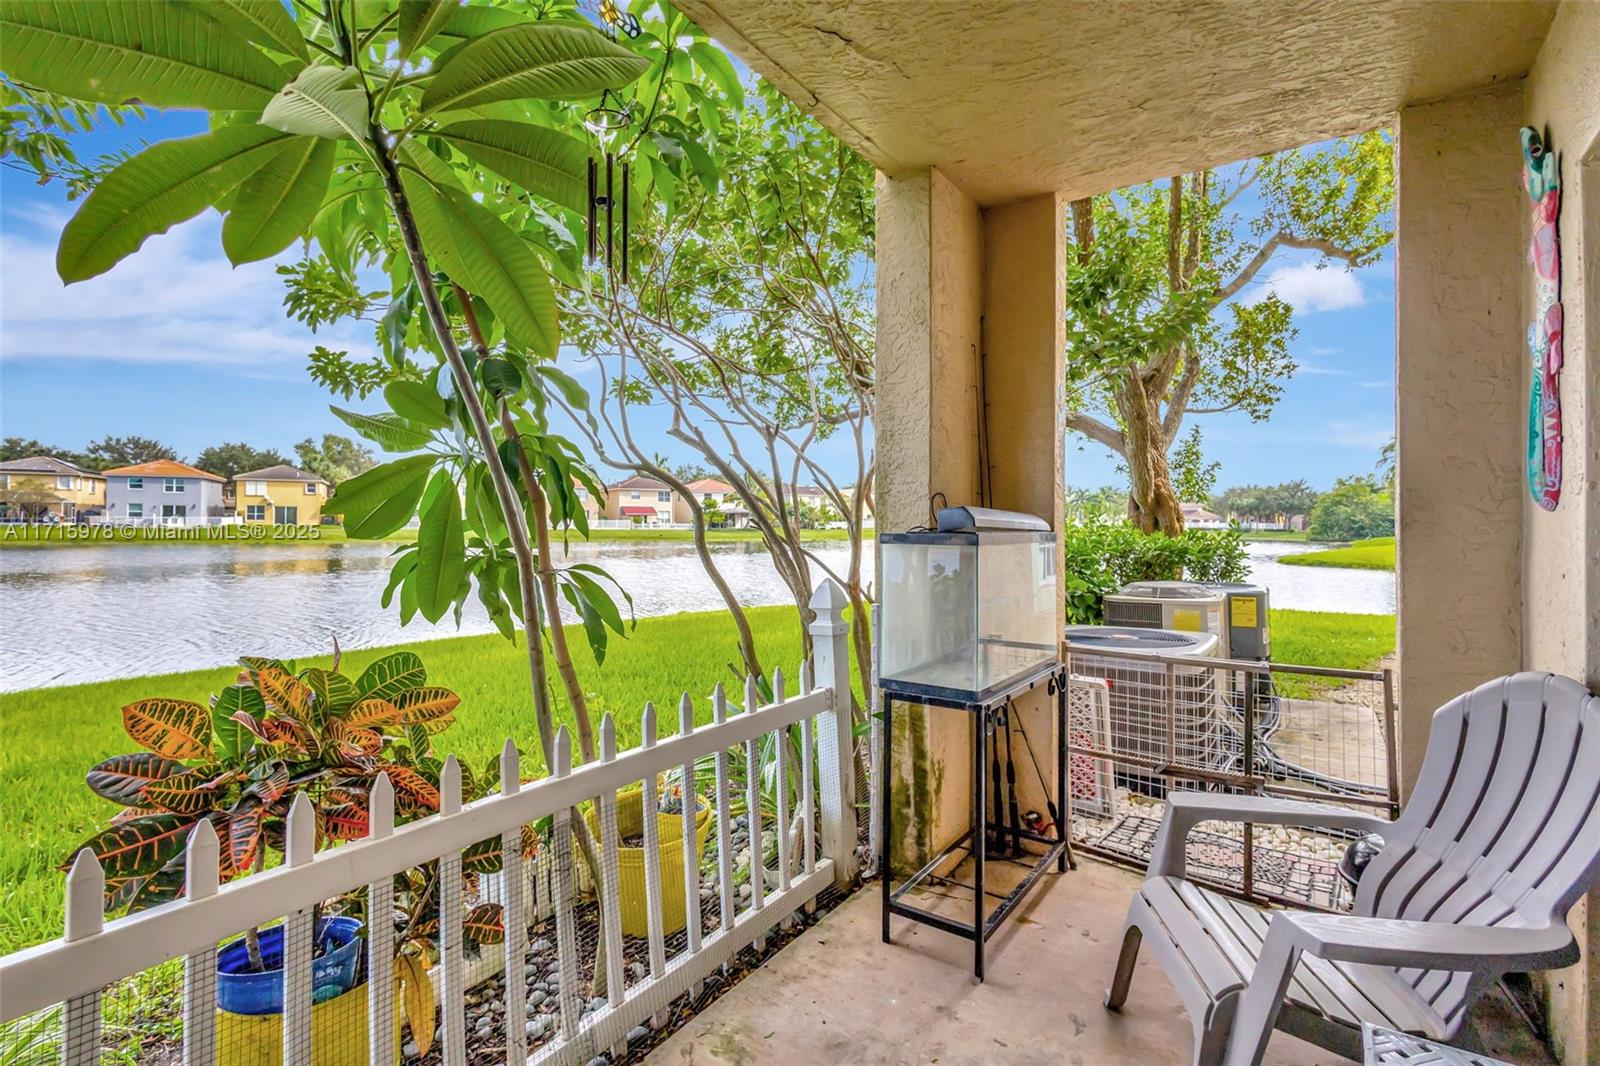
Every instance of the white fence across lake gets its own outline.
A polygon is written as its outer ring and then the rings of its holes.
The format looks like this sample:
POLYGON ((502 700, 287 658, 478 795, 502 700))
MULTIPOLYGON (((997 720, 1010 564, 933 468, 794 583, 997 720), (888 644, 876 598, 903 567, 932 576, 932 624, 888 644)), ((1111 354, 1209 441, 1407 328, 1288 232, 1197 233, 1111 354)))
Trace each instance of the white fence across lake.
POLYGON ((815 670, 802 663, 797 694, 774 672, 769 702, 761 703, 757 678, 747 679, 738 714, 718 687, 711 722, 694 729, 690 694, 681 696, 676 735, 660 737, 654 707, 643 708, 640 746, 618 754, 612 716, 601 722, 598 760, 573 769, 570 734, 561 728, 549 777, 523 785, 517 750, 508 739, 499 761, 500 793, 464 805, 461 768, 452 755, 440 775, 438 813, 397 827, 390 776, 380 773, 372 785, 367 838, 317 852, 315 812, 302 792, 287 815, 283 866, 220 885, 218 835, 206 820, 189 833, 185 898, 107 923, 103 920, 104 874, 90 852, 81 852, 66 883, 66 929, 63 938, 0 958, 0 1024, 15 1043, 24 1032, 37 1057, 22 1048, 16 1062, 88 1064, 116 1051, 103 1028, 103 999, 131 979, 183 958, 182 990, 167 1002, 146 993, 139 1010, 162 1035, 138 1059, 189 1064, 267 1061, 256 1048, 238 1048, 239 1033, 283 1049, 283 1063, 363 1062, 393 1066, 399 1049, 394 922, 367 921, 365 989, 325 1002, 312 977, 316 909, 337 898, 364 898, 368 916, 392 913, 396 876, 425 867, 436 870, 437 963, 433 968, 443 1062, 462 1066, 488 1042, 508 1062, 588 1062, 598 1054, 625 1046, 628 1035, 834 884, 847 885, 854 875, 857 840, 846 596, 833 582, 823 582, 812 601, 815 670), (654 798, 664 775, 683 781, 682 830, 662 818, 642 817, 646 962, 625 969, 617 793, 637 786, 654 798), (245 1026, 216 1009, 219 944, 283 919, 282 1012, 251 1016, 245 1026), (575 876, 573 815, 584 810, 597 828, 606 998, 586 996, 578 921, 593 916, 575 876), (529 932, 540 893, 524 891, 524 829, 550 819, 541 866, 556 876, 538 879, 554 890, 551 991, 531 992, 529 932), (503 910, 504 942, 481 948, 503 974, 502 1000, 469 1031, 467 983, 486 968, 468 957, 468 915, 491 895, 503 910), (706 778, 716 840, 715 929, 703 930, 697 804, 689 800, 706 778), (478 854, 487 840, 497 840, 501 869, 495 876, 463 871, 463 853, 478 854), (681 838, 682 915, 664 913, 664 900, 679 892, 663 883, 663 866, 679 872, 670 837, 681 838), (359 1032, 361 1051, 329 1056, 323 1042, 359 1032), (771 807, 777 869, 766 862, 762 819, 771 807), (358 1015, 325 1026, 342 999, 349 997, 358 1015), (749 846, 736 854, 734 835, 739 805, 749 846), (776 778, 770 799, 763 781, 776 778))

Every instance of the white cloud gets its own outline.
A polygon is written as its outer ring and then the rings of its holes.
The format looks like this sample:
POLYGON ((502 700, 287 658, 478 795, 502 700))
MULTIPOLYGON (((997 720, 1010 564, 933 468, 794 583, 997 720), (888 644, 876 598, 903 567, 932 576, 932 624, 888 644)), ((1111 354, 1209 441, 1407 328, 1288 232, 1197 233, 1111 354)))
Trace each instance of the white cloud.
POLYGON ((1337 447, 1358 448, 1381 448, 1395 435, 1392 427, 1377 425, 1370 421, 1329 420, 1322 438, 1326 443, 1337 447))
POLYGON ((1333 311, 1359 306, 1365 302, 1366 295, 1355 275, 1342 267, 1330 265, 1319 269, 1315 263, 1306 262, 1277 269, 1253 287, 1243 299, 1247 303, 1256 303, 1275 293, 1298 312, 1333 311))
POLYGON ((1358 387, 1366 389, 1384 389, 1393 387, 1393 381, 1389 379, 1372 379, 1370 380, 1364 380, 1357 383, 1358 387))
POLYGON ((370 331, 360 324, 325 327, 318 335, 286 316, 281 302, 285 290, 274 265, 293 259, 293 251, 276 260, 233 267, 220 250, 220 217, 210 212, 152 239, 106 274, 66 287, 55 271, 55 244, 66 216, 50 209, 25 215, 9 213, 0 243, 0 355, 6 362, 78 360, 230 368, 247 375, 285 376, 301 373, 307 353, 318 343, 364 355, 374 350, 370 331))

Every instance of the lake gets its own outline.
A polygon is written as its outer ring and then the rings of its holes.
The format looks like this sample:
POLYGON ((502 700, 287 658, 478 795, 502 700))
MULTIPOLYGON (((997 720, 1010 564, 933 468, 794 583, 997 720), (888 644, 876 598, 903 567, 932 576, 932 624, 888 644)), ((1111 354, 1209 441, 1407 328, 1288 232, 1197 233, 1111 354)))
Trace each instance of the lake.
MULTIPOLYGON (((451 616, 434 626, 419 618, 402 628, 397 611, 379 608, 393 545, 347 543, 297 546, 162 545, 40 549, 10 548, 0 551, 0 692, 217 666, 251 653, 290 658, 329 652, 335 636, 344 648, 370 647, 424 639, 491 632, 493 627, 475 597, 469 597, 458 629, 451 616)), ((639 617, 721 609, 722 603, 689 543, 611 543, 573 544, 568 561, 596 563, 609 571, 632 596, 639 617)), ((1281 556, 1310 548, 1302 543, 1262 542, 1249 544, 1253 580, 1269 586, 1274 607, 1373 613, 1394 613, 1393 573, 1282 565, 1281 556)), ((719 566, 741 602, 753 606, 788 603, 789 595, 761 546, 753 542, 713 546, 719 566)), ((812 545, 817 558, 841 573, 848 562, 848 546, 830 540, 812 545)))

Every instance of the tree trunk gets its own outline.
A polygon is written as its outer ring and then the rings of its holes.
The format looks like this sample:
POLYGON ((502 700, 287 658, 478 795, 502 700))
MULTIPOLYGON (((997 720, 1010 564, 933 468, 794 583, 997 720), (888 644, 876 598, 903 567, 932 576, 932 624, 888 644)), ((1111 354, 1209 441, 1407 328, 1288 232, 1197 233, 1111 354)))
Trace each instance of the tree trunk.
MULTIPOLYGON (((1136 381, 1125 390, 1119 406, 1124 426, 1125 457, 1130 478, 1129 519, 1143 532, 1177 536, 1183 533, 1184 525, 1180 504, 1172 484, 1167 455, 1167 442, 1159 419, 1158 406, 1136 381)), ((1130 378, 1137 377, 1136 372, 1130 372, 1130 378)))

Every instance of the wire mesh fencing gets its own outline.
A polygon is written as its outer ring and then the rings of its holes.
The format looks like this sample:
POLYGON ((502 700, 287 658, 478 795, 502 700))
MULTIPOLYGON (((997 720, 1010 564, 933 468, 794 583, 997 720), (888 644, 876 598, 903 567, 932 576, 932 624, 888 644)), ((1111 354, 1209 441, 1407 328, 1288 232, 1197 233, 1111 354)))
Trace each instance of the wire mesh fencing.
MULTIPOLYGON (((1170 789, 1279 796, 1398 813, 1393 683, 1390 671, 1358 671, 1069 647, 1069 784, 1074 842, 1081 848, 1141 868, 1148 864, 1170 789)), ((1340 832, 1296 827, 1205 823, 1189 837, 1189 874, 1236 893, 1320 909, 1343 910, 1353 904, 1353 871, 1344 858, 1353 838, 1340 832)))

